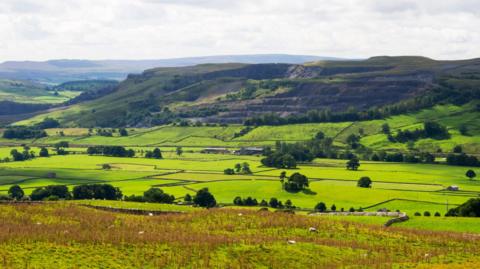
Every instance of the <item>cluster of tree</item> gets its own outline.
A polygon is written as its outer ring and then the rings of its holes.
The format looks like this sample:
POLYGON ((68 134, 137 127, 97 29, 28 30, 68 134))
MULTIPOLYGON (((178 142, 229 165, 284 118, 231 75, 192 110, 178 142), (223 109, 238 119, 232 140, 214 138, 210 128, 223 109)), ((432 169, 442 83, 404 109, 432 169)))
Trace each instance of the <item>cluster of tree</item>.
POLYGON ((370 160, 374 161, 395 162, 421 163, 434 163, 435 161, 435 156, 432 154, 427 152, 423 152, 416 155, 412 153, 410 154, 404 154, 400 152, 392 153, 387 153, 383 151, 381 151, 377 153, 373 153, 370 157, 370 160))
POLYGON ((123 195, 120 189, 109 184, 87 184, 83 185, 79 185, 74 187, 72 192, 74 199, 98 199, 113 200, 117 200, 122 199, 123 195))
POLYGON ((70 153, 65 149, 69 148, 69 142, 67 141, 60 141, 54 145, 57 155, 67 155, 70 153))
POLYGON ((163 158, 161 150, 159 148, 155 148, 153 151, 149 151, 149 150, 145 152, 145 158, 161 159, 163 158))
POLYGON ((224 174, 228 175, 241 174, 252 174, 249 163, 246 162, 242 163, 236 163, 234 169, 230 168, 228 168, 224 170, 224 174))
POLYGON ((467 155, 464 153, 460 154, 449 154, 446 159, 447 163, 447 164, 451 165, 466 166, 473 166, 477 167, 480 166, 480 163, 477 157, 473 156, 467 155))
POLYGON ((254 127, 248 126, 247 126, 243 128, 238 132, 234 133, 234 138, 240 137, 245 135, 254 129, 254 127))
POLYGON ((19 126, 17 127, 10 127, 4 130, 3 134, 3 138, 10 139, 36 139, 44 137, 48 136, 47 135, 47 134, 44 130, 33 127, 19 126))
POLYGON ((48 118, 42 119, 44 120, 34 125, 37 129, 43 129, 56 128, 60 126, 60 123, 55 119, 47 117, 48 118))
POLYGON ((415 141, 419 139, 426 138, 431 138, 440 140, 443 139, 449 139, 450 135, 445 127, 436 122, 428 121, 423 123, 423 129, 417 129, 412 131, 408 130, 399 130, 395 136, 390 135, 389 133, 388 138, 391 142, 399 142, 404 143, 408 141, 415 141))
POLYGON ((101 155, 117 157, 134 157, 135 155, 135 151, 131 149, 125 149, 125 147, 121 146, 92 146, 87 148, 87 154, 92 155, 101 155))
POLYGON ((480 198, 472 198, 468 200, 468 201, 461 205, 455 208, 450 209, 447 213, 446 216, 470 217, 480 217, 480 198))
POLYGON ((35 189, 34 190, 30 196, 31 200, 35 201, 48 200, 69 199, 73 198, 72 197, 69 191, 67 186, 63 185, 51 185, 43 187, 39 187, 35 189))
POLYGON ((264 207, 281 208, 285 208, 292 209, 296 208, 291 201, 292 200, 286 200, 284 204, 276 198, 271 198, 268 203, 267 201, 263 199, 259 202, 258 202, 256 198, 248 197, 244 199, 243 199, 239 196, 237 196, 233 201, 234 205, 243 206, 260 206, 264 207))
MULTIPOLYGON (((320 202, 316 204, 314 208, 314 211, 319 212, 328 212, 327 206, 326 203, 322 202, 320 202)), ((364 210, 360 208, 356 210, 354 207, 349 207, 351 208, 347 211, 352 212, 358 211, 360 212, 364 210)), ((336 212, 337 210, 337 208, 335 204, 332 204, 330 208, 331 213, 332 212, 336 212)), ((340 212, 344 212, 345 210, 346 209, 342 208, 341 207, 340 212)))
POLYGON ((204 189, 200 189, 193 198, 192 201, 195 205, 202 207, 210 208, 215 207, 217 203, 216 200, 213 195, 209 192, 208 188, 202 188, 204 189))
POLYGON ((10 153, 12 157, 13 161, 23 161, 35 158, 35 155, 33 151, 30 151, 30 148, 27 146, 25 146, 23 152, 20 152, 16 149, 12 149, 10 153))
MULTIPOLYGON (((428 211, 426 211, 423 213, 423 216, 428 217, 432 216, 430 215, 432 214, 428 211)), ((416 212, 415 211, 414 216, 422 216, 422 214, 420 212, 416 212)), ((435 212, 434 216, 436 217, 440 217, 442 215, 438 212, 435 212)))
POLYGON ((309 186, 309 182, 308 178, 304 175, 297 172, 287 177, 285 171, 282 171, 280 175, 280 180, 282 184, 283 189, 284 189, 289 192, 297 192, 305 189, 309 186))
POLYGON ((347 160, 346 166, 347 171, 348 170, 352 170, 354 171, 358 170, 359 166, 360 168, 360 163, 358 158, 356 157, 351 158, 348 162, 347 160))
POLYGON ((170 204, 174 202, 175 198, 173 195, 169 195, 159 188, 150 188, 150 189, 144 192, 143 196, 139 195, 137 195, 125 196, 125 200, 128 201, 144 202, 159 203, 163 203, 170 204))

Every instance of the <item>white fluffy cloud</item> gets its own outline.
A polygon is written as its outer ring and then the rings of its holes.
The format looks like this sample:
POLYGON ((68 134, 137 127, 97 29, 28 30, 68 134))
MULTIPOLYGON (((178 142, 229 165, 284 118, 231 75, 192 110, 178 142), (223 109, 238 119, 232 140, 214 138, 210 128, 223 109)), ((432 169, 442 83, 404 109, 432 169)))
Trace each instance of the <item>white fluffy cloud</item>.
POLYGON ((0 61, 11 60, 40 60, 58 58, 97 59, 140 59, 227 54, 282 53, 364 58, 374 55, 422 55, 440 59, 452 59, 480 57, 480 2, 476 0, 298 0, 243 0, 239 1, 221 0, 1 0, 0 5, 0 61))

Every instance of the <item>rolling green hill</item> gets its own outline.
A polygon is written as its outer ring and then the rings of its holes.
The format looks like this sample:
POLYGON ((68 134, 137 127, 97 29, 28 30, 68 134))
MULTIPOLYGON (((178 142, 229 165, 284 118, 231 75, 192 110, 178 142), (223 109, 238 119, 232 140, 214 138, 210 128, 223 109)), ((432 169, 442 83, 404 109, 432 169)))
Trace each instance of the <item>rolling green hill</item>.
POLYGON ((480 60, 438 61, 421 57, 374 57, 363 61, 327 61, 313 62, 302 65, 294 64, 211 64, 174 68, 159 68, 148 70, 138 75, 131 75, 114 90, 102 97, 85 103, 73 105, 65 109, 41 116, 33 120, 38 120, 45 116, 57 118, 64 126, 77 127, 148 127, 183 120, 219 123, 242 123, 248 118, 260 117, 270 113, 283 118, 287 117, 293 122, 316 122, 307 116, 310 110, 325 111, 334 115, 330 121, 335 121, 335 113, 345 113, 344 117, 355 115, 365 118, 377 118, 412 111, 442 103, 462 104, 479 97, 480 75, 480 60))

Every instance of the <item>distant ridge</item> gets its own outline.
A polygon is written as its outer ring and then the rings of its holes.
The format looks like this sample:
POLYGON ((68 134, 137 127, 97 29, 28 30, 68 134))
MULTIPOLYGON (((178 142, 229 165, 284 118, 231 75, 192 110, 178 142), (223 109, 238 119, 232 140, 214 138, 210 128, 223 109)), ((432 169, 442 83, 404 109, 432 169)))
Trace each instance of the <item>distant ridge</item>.
POLYGON ((94 79, 110 79, 121 80, 131 73, 140 73, 145 70, 160 67, 181 67, 209 63, 217 64, 222 63, 243 63, 247 64, 274 63, 301 64, 301 63, 327 60, 331 61, 340 60, 344 60, 339 58, 307 55, 273 54, 253 54, 251 55, 223 55, 164 59, 150 60, 84 60, 64 59, 44 61, 8 61, 0 64, 0 78, 31 80, 46 83, 55 84, 73 80, 94 79))

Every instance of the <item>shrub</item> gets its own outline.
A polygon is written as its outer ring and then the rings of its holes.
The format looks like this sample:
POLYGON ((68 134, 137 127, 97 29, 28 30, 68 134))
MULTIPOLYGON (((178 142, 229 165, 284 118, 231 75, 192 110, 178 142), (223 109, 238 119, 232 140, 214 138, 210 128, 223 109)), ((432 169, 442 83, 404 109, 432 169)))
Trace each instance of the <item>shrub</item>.
POLYGON ((352 206, 349 210, 349 212, 355 212, 355 210, 352 206))
POLYGON ((438 212, 435 212, 434 216, 436 217, 440 217, 442 215, 438 212))
POLYGON ((421 213, 417 212, 416 213, 415 211, 414 216, 421 216, 421 213))
POLYGON ((431 215, 432 214, 428 211, 425 211, 423 214, 423 216, 430 217, 431 215))

